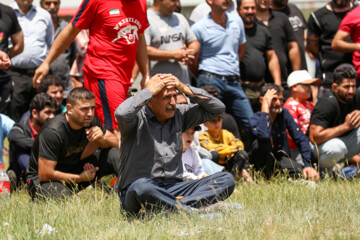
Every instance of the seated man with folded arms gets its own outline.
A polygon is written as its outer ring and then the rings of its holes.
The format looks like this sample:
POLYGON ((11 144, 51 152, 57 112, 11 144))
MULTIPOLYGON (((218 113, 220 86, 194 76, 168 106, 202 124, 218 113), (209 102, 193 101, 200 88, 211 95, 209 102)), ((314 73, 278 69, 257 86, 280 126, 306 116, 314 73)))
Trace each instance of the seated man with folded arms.
POLYGON ((275 168, 279 169, 286 172, 292 177, 297 177, 302 175, 308 179, 319 180, 319 174, 311 165, 311 147, 308 139, 295 122, 287 109, 283 108, 283 87, 273 84, 265 84, 262 88, 260 97, 261 111, 255 113, 250 120, 251 131, 253 139, 251 149, 249 153, 250 159, 250 163, 254 164, 255 169, 262 170, 268 179, 273 175, 275 168), (304 167, 289 157, 290 153, 286 131, 288 131, 291 137, 299 148, 304 163, 304 167))
POLYGON ((360 153, 360 105, 360 90, 356 88, 356 80, 357 74, 355 68, 349 64, 342 64, 335 68, 333 75, 332 91, 325 94, 318 102, 313 110, 309 128, 309 139, 314 146, 313 150, 315 155, 319 157, 319 162, 320 168, 327 169, 331 172, 337 163, 351 159, 356 155, 360 153))
POLYGON ((153 208, 158 209, 193 211, 194 209, 210 205, 214 207, 230 205, 219 201, 227 199, 236 187, 232 174, 220 172, 197 180, 183 181, 182 150, 183 152, 182 132, 211 119, 225 111, 225 106, 217 99, 208 94, 203 90, 183 84, 175 77, 169 74, 158 74, 145 83, 145 88, 120 104, 115 113, 121 134, 120 169, 118 189, 122 208, 128 213, 136 214, 142 209, 148 210, 153 208), (182 104, 176 105, 176 99, 177 91, 184 94, 198 104, 182 104))
POLYGON ((26 173, 27 177, 27 185, 29 193, 32 199, 36 198, 63 197, 70 196, 88 186, 94 181, 95 177, 100 177, 110 174, 118 174, 119 151, 116 149, 119 145, 119 140, 117 136, 105 129, 99 120, 94 117, 95 105, 95 96, 91 91, 84 88, 75 88, 69 93, 66 106, 68 112, 60 114, 49 120, 35 139, 30 157, 29 166, 26 173))
POLYGON ((55 99, 45 93, 39 93, 31 100, 30 105, 30 112, 31 114, 30 119, 22 122, 16 123, 10 132, 8 137, 10 142, 10 166, 7 172, 9 176, 11 184, 11 190, 14 191, 18 185, 19 181, 29 164, 30 155, 34 140, 46 122, 51 119, 55 116, 55 110, 57 106, 55 99))

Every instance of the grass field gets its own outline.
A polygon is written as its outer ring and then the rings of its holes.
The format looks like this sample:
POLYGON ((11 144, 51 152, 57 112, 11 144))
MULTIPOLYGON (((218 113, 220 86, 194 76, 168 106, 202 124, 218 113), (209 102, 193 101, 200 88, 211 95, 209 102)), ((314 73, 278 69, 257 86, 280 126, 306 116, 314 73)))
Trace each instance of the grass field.
POLYGON ((360 188, 359 180, 345 181, 323 180, 315 185, 304 184, 299 181, 289 181, 284 178, 276 178, 269 182, 259 179, 255 185, 246 185, 238 184, 234 193, 228 201, 237 202, 243 205, 243 211, 235 211, 218 213, 212 217, 204 217, 197 214, 173 213, 162 212, 148 215, 143 219, 127 219, 124 213, 120 208, 118 196, 114 193, 109 195, 105 193, 100 189, 88 189, 69 199, 36 203, 32 203, 24 189, 12 195, 9 205, 1 204, 0 211, 0 239, 130 239, 360 239, 360 208, 359 204, 360 188), (49 235, 42 235, 38 233, 45 223, 55 227, 56 231, 49 235))

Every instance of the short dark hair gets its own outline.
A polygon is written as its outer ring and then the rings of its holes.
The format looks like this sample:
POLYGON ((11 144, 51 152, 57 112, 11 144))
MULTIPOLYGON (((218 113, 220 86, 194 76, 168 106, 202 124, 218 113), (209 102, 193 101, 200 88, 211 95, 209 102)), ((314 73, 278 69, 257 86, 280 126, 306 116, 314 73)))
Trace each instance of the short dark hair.
POLYGON ((237 5, 237 9, 240 9, 242 2, 242 0, 238 0, 236 1, 237 5))
POLYGON ((277 93, 279 92, 283 92, 284 90, 285 89, 281 86, 277 85, 273 83, 267 83, 261 88, 260 93, 261 94, 259 95, 264 96, 269 89, 274 89, 277 93))
POLYGON ((39 92, 37 93, 47 92, 49 86, 53 85, 58 86, 62 86, 64 89, 64 85, 63 82, 60 77, 53 75, 49 75, 45 77, 41 83, 37 91, 39 92))
POLYGON ((30 103, 30 118, 32 118, 32 114, 31 113, 34 108, 37 112, 39 112, 45 108, 46 106, 54 108, 57 108, 56 100, 47 94, 45 93, 39 93, 34 96, 30 103))
POLYGON ((357 73, 354 67, 350 64, 344 63, 346 64, 342 64, 335 68, 333 75, 333 82, 337 84, 341 84, 344 78, 351 79, 356 79, 357 77, 357 73))
POLYGON ((77 100, 83 99, 90 100, 94 99, 95 97, 94 93, 89 90, 82 87, 80 88, 75 88, 71 90, 67 98, 67 103, 72 104, 70 105, 75 105, 77 100))

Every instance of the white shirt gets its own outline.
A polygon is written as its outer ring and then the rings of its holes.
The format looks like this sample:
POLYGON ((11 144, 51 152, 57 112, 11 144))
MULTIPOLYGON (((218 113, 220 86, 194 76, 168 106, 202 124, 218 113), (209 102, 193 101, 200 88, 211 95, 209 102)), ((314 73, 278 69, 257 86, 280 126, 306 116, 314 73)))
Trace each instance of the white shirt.
POLYGON ((195 150, 191 147, 190 147, 182 154, 183 174, 183 179, 184 181, 195 180, 199 177, 205 174, 205 173, 202 166, 202 162, 200 157, 196 150, 195 150))

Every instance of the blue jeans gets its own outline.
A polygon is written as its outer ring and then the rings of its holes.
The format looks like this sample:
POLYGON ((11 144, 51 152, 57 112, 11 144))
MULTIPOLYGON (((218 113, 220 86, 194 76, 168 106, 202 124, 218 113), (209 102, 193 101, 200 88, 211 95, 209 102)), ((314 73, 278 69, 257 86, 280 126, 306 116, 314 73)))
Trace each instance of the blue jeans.
POLYGON ((352 166, 348 166, 344 167, 339 173, 340 175, 343 179, 351 179, 355 178, 359 174, 359 170, 358 167, 352 166))
POLYGON ((214 86, 220 90, 220 98, 226 106, 228 112, 232 114, 237 122, 238 126, 239 125, 243 127, 244 131, 249 132, 250 128, 249 127, 249 120, 253 113, 250 103, 245 94, 241 86, 241 82, 237 80, 231 81, 228 80, 224 81, 217 76, 209 73, 203 72, 199 74, 198 81, 198 87, 209 86, 209 85, 214 86))
MULTIPOLYGON (((319 159, 319 163, 321 168, 331 168, 337 163, 351 158, 355 155, 360 153, 360 126, 351 131, 348 135, 342 137, 336 138, 331 139, 319 145, 318 144, 319 159)), ((318 156, 316 147, 312 145, 313 155, 318 156)))
POLYGON ((214 174, 218 172, 219 172, 223 171, 224 167, 216 163, 209 159, 203 158, 202 159, 202 166, 204 170, 205 173, 209 175, 214 174))

